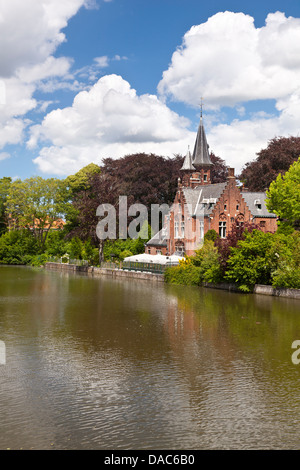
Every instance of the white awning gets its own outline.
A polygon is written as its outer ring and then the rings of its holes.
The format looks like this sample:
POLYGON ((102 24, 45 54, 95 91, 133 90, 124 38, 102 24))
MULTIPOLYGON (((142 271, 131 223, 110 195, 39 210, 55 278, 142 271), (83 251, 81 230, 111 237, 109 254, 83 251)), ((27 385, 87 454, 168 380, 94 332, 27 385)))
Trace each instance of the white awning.
POLYGON ((165 265, 169 263, 179 263, 179 259, 180 260, 184 259, 184 257, 175 256, 175 255, 170 256, 158 255, 152 255, 148 254, 143 254, 135 255, 128 257, 124 258, 124 262, 130 262, 149 263, 165 265))

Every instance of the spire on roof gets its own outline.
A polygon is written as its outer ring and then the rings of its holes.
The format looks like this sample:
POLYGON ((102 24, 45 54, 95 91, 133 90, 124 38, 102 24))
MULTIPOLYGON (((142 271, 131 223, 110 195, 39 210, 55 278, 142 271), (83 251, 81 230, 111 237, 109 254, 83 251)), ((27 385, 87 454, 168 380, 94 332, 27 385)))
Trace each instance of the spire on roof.
POLYGON ((203 166, 208 167, 213 165, 209 155, 209 147, 207 143, 206 136, 203 123, 202 110, 203 104, 201 99, 201 110, 200 123, 198 129, 196 140, 193 153, 192 162, 194 166, 203 166))
POLYGON ((186 170, 195 171, 195 168, 192 163, 192 157, 188 146, 188 151, 185 157, 181 170, 186 170))

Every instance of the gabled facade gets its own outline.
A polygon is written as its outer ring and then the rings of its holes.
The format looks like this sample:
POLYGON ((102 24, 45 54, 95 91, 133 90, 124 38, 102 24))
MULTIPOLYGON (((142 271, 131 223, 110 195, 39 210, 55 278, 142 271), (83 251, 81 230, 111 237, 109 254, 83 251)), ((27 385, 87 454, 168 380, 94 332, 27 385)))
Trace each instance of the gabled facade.
POLYGON ((258 224, 263 231, 273 232, 277 231, 277 215, 268 212, 265 203, 266 193, 262 192, 256 193, 249 192, 237 185, 236 179, 233 168, 229 168, 227 182, 214 184, 211 180, 211 171, 213 164, 209 155, 209 150, 204 129, 202 115, 200 121, 193 153, 187 152, 181 170, 182 176, 178 182, 178 187, 174 202, 166 221, 166 228, 146 244, 146 252, 153 254, 155 250, 161 250, 161 254, 181 254, 192 255, 196 249, 201 246, 206 232, 211 229, 215 230, 221 238, 226 238, 234 224, 248 222, 258 224), (152 243, 156 240, 156 246, 152 243))

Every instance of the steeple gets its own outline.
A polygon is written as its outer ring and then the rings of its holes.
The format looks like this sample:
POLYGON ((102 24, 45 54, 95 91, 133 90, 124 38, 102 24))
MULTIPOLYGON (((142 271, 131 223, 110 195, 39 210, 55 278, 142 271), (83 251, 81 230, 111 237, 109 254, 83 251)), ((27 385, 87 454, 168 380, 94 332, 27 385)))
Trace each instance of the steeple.
POLYGON ((208 146, 204 127, 203 123, 202 110, 202 102, 201 104, 201 112, 200 123, 199 125, 196 139, 193 153, 192 162, 195 167, 206 168, 213 166, 212 162, 209 155, 209 146, 208 146))
POLYGON ((189 149, 188 147, 188 151, 185 157, 182 168, 180 169, 183 171, 195 171, 195 168, 192 163, 192 157, 189 149))

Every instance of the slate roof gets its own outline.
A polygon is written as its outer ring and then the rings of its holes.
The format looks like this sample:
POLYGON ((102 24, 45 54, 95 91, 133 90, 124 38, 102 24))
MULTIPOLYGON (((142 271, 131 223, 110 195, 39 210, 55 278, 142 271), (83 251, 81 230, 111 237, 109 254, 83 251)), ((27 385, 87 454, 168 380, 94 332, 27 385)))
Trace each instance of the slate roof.
POLYGON ((266 197, 266 193, 264 192, 242 192, 242 195, 247 205, 251 212, 254 217, 275 218, 277 218, 276 214, 272 213, 269 212, 267 208, 265 203, 266 197), (261 204, 261 209, 258 208, 258 204, 261 204))
POLYGON ((195 168, 192 163, 192 156, 190 152, 190 150, 189 149, 185 157, 181 170, 195 170, 195 168))
POLYGON ((196 139, 193 153, 192 162, 194 166, 201 166, 201 167, 205 166, 209 167, 213 165, 209 155, 209 146, 208 146, 204 127, 202 118, 202 114, 201 116, 196 139))
POLYGON ((162 229, 152 237, 146 244, 146 246, 148 245, 160 247, 166 247, 167 245, 167 241, 165 237, 165 233, 164 229, 162 229))
MULTIPOLYGON (((211 184, 199 186, 196 188, 183 188, 183 191, 187 206, 191 208, 190 212, 192 216, 200 215, 201 214, 205 216, 211 214, 217 201, 226 187, 227 183, 223 183, 211 184)), ((242 192, 242 195, 253 217, 260 218, 277 218, 276 214, 269 212, 265 204, 266 196, 266 192, 242 192), (259 204, 261 205, 261 209, 259 209, 259 204)))
POLYGON ((209 215, 213 210, 215 204, 221 195, 225 188, 227 184, 225 181, 224 183, 220 183, 203 185, 201 187, 193 188, 183 188, 183 192, 185 197, 186 203, 191 209, 191 215, 196 215, 199 210, 202 214, 204 209, 204 215, 209 215), (203 199, 209 201, 203 205, 203 199))

